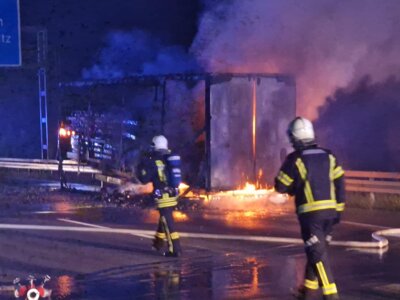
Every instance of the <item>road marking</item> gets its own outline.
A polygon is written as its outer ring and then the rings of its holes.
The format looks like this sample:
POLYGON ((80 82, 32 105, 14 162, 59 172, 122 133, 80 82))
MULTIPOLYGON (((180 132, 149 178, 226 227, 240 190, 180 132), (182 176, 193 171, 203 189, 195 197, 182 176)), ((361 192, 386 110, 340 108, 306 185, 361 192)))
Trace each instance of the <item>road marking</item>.
MULTIPOLYGON (((75 224, 82 225, 94 228, 112 229, 113 228, 102 226, 101 226, 89 223, 72 220, 68 219, 60 218, 58 220, 65 222, 67 222, 75 224)), ((141 234, 137 234, 131 233, 131 235, 133 235, 145 238, 153 238, 154 234, 154 233, 151 235, 141 234)))
POLYGON ((383 254, 387 252, 388 248, 387 247, 385 248, 349 248, 346 250, 359 253, 374 254, 378 254, 381 259, 383 258, 383 254))
POLYGON ((108 228, 108 227, 92 224, 78 221, 62 218, 58 218, 59 221, 61 221, 75 224, 82 225, 95 228, 108 228))
POLYGON ((355 222, 349 221, 342 221, 341 223, 352 225, 354 225, 364 227, 375 228, 390 229, 391 227, 382 226, 369 224, 355 222))
MULTIPOLYGON (((148 237, 154 234, 154 232, 149 230, 115 228, 103 227, 102 226, 93 228, 94 227, 62 226, 36 225, 31 225, 27 224, 23 225, 17 224, 0 224, 0 229, 9 229, 53 231, 84 232, 111 233, 124 234, 140 235, 144 237, 148 237)), ((261 242, 292 244, 303 244, 302 239, 280 237, 262 236, 234 235, 214 234, 181 232, 179 236, 190 238, 216 239, 221 240, 235 240, 261 242)), ((388 229, 374 232, 371 237, 375 240, 371 242, 351 241, 332 241, 330 244, 334 246, 341 246, 355 248, 387 248, 389 242, 383 235, 395 236, 400 234, 400 229, 388 229)), ((89 223, 79 222, 88 226, 89 223)))
POLYGON ((29 212, 28 214, 72 214, 76 212, 70 211, 64 211, 60 212, 54 211, 37 211, 33 212, 29 212))
POLYGON ((76 206, 66 210, 58 210, 60 211, 54 210, 50 210, 36 211, 24 212, 24 214, 64 214, 74 214, 77 210, 84 209, 88 209, 99 208, 100 206, 83 205, 81 206, 77 205, 79 206, 76 206))

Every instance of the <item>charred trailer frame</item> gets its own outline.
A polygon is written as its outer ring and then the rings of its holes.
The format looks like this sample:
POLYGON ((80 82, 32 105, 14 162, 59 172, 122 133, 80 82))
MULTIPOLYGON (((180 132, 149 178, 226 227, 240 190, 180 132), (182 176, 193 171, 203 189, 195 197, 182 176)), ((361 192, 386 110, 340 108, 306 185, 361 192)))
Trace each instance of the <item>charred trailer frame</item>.
POLYGON ((209 96, 206 95, 208 110, 208 120, 209 131, 207 141, 209 150, 207 155, 208 165, 208 189, 232 189, 243 186, 245 182, 250 182, 259 187, 272 184, 275 176, 283 160, 290 148, 286 134, 287 124, 294 118, 296 111, 296 94, 295 83, 292 77, 280 75, 258 74, 237 74, 233 76, 221 73, 210 78, 209 96))
MULTIPOLYGON (((147 76, 143 75, 119 79, 72 82, 59 84, 61 98, 69 93, 74 95, 85 94, 82 99, 87 99, 95 97, 108 87, 114 87, 113 92, 115 97, 115 86, 120 87, 119 104, 133 110, 140 108, 140 103, 145 106, 144 102, 153 103, 152 117, 147 119, 144 125, 150 127, 146 129, 153 134, 162 133, 168 137, 173 148, 181 154, 184 168, 188 163, 192 166, 185 171, 198 173, 192 179, 191 185, 204 186, 207 190, 218 189, 234 189, 248 181, 261 185, 272 184, 272 180, 290 147, 286 135, 287 125, 296 114, 296 86, 293 76, 278 74, 248 74, 205 73, 201 74, 176 74, 147 76), (202 151, 201 159, 194 159, 190 152, 195 149, 194 143, 201 145, 202 151), (129 88, 135 87, 139 96, 130 96, 129 88), (137 104, 129 106, 129 101, 137 104)), ((78 108, 73 106, 68 109, 61 108, 65 116, 78 108)), ((112 102, 98 104, 104 112, 112 102)), ((149 141, 149 136, 139 136, 138 139, 149 141)), ((97 104, 90 99, 86 104, 90 103, 93 108, 97 104)), ((145 146, 138 144, 138 149, 145 146)), ((139 116, 145 118, 149 116, 139 116)))

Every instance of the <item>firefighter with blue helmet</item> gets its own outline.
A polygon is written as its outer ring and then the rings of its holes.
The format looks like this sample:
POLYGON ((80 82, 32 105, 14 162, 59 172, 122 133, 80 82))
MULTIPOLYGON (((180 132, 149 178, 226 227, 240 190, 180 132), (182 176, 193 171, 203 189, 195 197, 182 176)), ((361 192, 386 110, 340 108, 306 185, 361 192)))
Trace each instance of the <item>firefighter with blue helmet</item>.
POLYGON ((304 242, 307 259, 304 284, 298 290, 295 295, 299 299, 308 299, 322 287, 323 299, 339 299, 338 292, 328 260, 327 248, 330 240, 333 226, 339 222, 341 214, 344 209, 344 171, 331 151, 321 148, 316 144, 313 126, 309 120, 298 116, 289 125, 287 132, 291 143, 295 151, 287 156, 275 180, 275 190, 281 193, 286 193, 295 197, 296 211, 300 225, 302 238, 304 242))
POLYGON ((181 181, 180 157, 171 153, 168 147, 168 140, 162 135, 156 135, 152 141, 152 148, 141 160, 138 165, 137 172, 138 179, 143 183, 147 183, 152 182, 153 186, 153 197, 156 203, 160 216, 157 230, 153 242, 153 248, 159 252, 163 247, 165 239, 169 249, 163 254, 168 257, 177 257, 181 255, 181 250, 179 236, 175 229, 173 215, 173 211, 176 206, 179 192, 178 187, 181 181))

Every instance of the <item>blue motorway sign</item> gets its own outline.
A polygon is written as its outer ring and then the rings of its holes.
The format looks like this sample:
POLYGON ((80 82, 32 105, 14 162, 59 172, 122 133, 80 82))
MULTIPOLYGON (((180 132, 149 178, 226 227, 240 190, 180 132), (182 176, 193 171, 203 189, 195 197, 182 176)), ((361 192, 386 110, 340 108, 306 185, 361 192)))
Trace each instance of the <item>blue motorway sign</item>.
POLYGON ((20 31, 19 4, 19 0, 0 0, 0 66, 21 66, 21 54, 20 31))

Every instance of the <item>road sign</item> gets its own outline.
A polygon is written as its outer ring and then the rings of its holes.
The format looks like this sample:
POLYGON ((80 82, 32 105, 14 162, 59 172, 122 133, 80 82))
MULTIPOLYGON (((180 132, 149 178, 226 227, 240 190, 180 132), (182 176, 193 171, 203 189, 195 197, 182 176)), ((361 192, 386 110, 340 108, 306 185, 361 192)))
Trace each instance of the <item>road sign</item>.
POLYGON ((4 66, 8 67, 13 66, 21 66, 21 53, 20 30, 19 3, 19 0, 1 0, 0 3, 0 66, 4 66))

